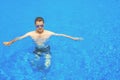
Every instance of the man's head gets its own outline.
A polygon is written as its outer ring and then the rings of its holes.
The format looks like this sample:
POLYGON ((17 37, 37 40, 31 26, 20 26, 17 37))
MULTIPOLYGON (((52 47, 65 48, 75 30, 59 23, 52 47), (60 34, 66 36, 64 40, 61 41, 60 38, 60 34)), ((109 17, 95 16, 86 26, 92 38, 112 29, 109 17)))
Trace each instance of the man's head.
POLYGON ((36 31, 40 33, 42 33, 44 30, 44 19, 41 17, 37 17, 35 20, 36 31))

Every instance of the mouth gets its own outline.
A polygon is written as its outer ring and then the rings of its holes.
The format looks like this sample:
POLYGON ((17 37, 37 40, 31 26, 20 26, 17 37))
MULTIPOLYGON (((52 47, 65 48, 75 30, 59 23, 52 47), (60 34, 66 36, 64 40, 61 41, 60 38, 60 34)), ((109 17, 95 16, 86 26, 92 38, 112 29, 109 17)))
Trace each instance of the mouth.
POLYGON ((43 28, 39 28, 38 27, 37 32, 41 32, 40 33, 44 31, 44 29, 43 28))

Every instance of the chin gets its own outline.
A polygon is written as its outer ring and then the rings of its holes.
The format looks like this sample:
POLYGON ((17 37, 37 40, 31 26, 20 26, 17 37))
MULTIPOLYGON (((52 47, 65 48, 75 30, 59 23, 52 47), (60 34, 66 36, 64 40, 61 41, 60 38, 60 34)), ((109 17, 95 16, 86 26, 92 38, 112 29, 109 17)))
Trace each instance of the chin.
POLYGON ((41 30, 40 31, 38 30, 39 34, 40 33, 44 32, 41 30))

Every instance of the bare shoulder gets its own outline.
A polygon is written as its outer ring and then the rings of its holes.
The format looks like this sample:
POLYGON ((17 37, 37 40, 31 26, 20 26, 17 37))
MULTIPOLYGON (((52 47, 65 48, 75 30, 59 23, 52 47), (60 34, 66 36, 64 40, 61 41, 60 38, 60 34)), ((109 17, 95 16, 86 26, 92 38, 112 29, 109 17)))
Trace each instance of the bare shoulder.
POLYGON ((54 32, 47 30, 45 30, 45 32, 52 35, 53 33, 54 35, 54 32))

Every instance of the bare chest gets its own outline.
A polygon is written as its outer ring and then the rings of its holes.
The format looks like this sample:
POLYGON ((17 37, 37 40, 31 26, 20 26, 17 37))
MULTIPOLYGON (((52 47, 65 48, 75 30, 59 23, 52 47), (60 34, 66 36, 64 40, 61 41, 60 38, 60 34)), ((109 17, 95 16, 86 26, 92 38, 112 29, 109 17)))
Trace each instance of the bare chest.
POLYGON ((50 37, 51 35, 48 33, 47 32, 39 33, 33 32, 35 33, 31 34, 32 39, 36 40, 39 39, 46 39, 50 37))

